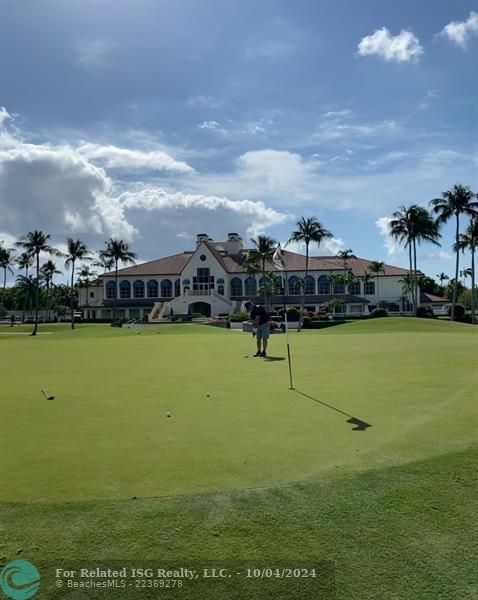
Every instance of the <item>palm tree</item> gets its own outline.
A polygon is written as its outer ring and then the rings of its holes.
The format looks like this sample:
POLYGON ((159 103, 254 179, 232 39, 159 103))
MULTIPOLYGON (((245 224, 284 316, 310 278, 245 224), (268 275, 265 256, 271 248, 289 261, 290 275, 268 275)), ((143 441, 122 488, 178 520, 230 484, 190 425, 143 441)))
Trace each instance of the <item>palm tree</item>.
POLYGON ((58 274, 62 274, 62 272, 56 268, 56 265, 53 261, 49 260, 41 266, 41 273, 44 279, 46 287, 46 301, 47 321, 51 320, 50 319, 50 289, 53 284, 53 279, 54 275, 58 274))
POLYGON ((97 274, 94 270, 93 272, 87 264, 79 272, 80 281, 80 285, 83 285, 86 289, 86 306, 88 306, 89 298, 89 288, 93 278, 97 278, 97 274))
POLYGON ((443 281, 448 280, 449 280, 449 276, 443 272, 440 272, 442 273, 436 275, 436 277, 440 282, 440 286, 442 289, 442 294, 443 292, 444 287, 443 285, 443 281))
POLYGON ((475 314, 476 301, 475 278, 476 273, 475 266, 475 253, 478 246, 478 218, 472 218, 472 219, 465 233, 466 234, 460 234, 458 244, 455 243, 453 247, 454 251, 460 251, 464 252, 468 248, 471 253, 471 269, 467 269, 463 272, 465 276, 471 276, 471 312, 472 324, 476 323, 475 314))
POLYGON ((68 238, 67 243, 67 250, 65 263, 65 267, 71 268, 70 300, 71 322, 71 329, 75 329, 74 308, 74 289, 75 265, 77 261, 87 261, 92 260, 90 253, 85 244, 78 239, 76 241, 72 238, 68 238))
POLYGON ((60 252, 48 244, 51 238, 50 234, 46 234, 40 230, 35 230, 29 232, 21 238, 16 244, 19 247, 24 249, 28 255, 34 257, 36 269, 35 290, 34 298, 35 314, 35 321, 33 331, 31 335, 34 336, 37 334, 38 324, 39 298, 40 274, 40 254, 42 253, 51 255, 62 256, 60 252))
POLYGON ((404 243, 405 247, 408 247, 409 261, 409 271, 411 283, 411 293, 413 308, 415 315, 418 305, 418 283, 417 258, 416 245, 425 241, 436 245, 440 245, 438 241, 440 236, 438 223, 432 217, 426 209, 417 205, 412 205, 408 208, 401 206, 399 210, 393 213, 392 218, 389 224, 389 232, 392 237, 404 243))
POLYGON ((408 272, 399 282, 401 285, 402 293, 403 295, 401 299, 402 301, 402 309, 404 304, 403 299, 409 304, 411 304, 413 309, 413 300, 412 293, 414 284, 414 280, 413 276, 408 272), (410 299, 412 300, 410 303, 410 299))
MULTIPOLYGON (((478 216, 478 201, 474 200, 477 196, 468 186, 464 186, 457 184, 450 190, 443 192, 441 198, 436 198, 430 201, 433 210, 437 217, 437 223, 442 224, 448 222, 451 218, 455 217, 455 251, 456 255, 455 276, 455 282, 458 282, 459 272, 459 257, 460 253, 459 249, 460 223, 460 214, 473 218, 478 216)), ((453 293, 451 313, 451 319, 455 320, 455 309, 457 298, 458 289, 455 284, 453 293)))
POLYGON ((302 322, 305 303, 307 279, 308 277, 309 255, 309 247, 312 242, 317 244, 319 246, 324 239, 328 239, 333 237, 333 234, 329 231, 314 217, 301 217, 296 224, 297 229, 293 231, 287 243, 293 242, 305 244, 306 252, 305 273, 303 290, 304 290, 301 301, 301 306, 298 330, 300 332, 302 322))
MULTIPOLYGON (((263 289, 265 289, 266 275, 266 262, 271 261, 277 246, 277 241, 270 237, 265 235, 258 235, 257 239, 250 239, 254 246, 254 248, 247 254, 251 261, 256 260, 261 264, 261 268, 263 285, 263 289)), ((265 294, 264 296, 264 304, 267 305, 265 294)))
POLYGON ((119 240, 111 237, 106 243, 106 249, 100 251, 99 254, 100 260, 105 261, 112 260, 115 268, 115 291, 113 301, 113 324, 116 320, 116 314, 118 282, 118 266, 119 262, 126 264, 135 264, 136 254, 129 250, 128 244, 122 240, 119 240))
MULTIPOLYGON (((20 268, 25 270, 25 274, 24 277, 28 279, 28 273, 29 267, 33 266, 33 257, 27 252, 22 252, 17 258, 17 264, 20 268)), ((27 301, 29 300, 29 296, 26 293, 24 296, 23 308, 22 321, 26 320, 25 319, 25 312, 27 308, 27 301)), ((28 304, 29 307, 29 301, 28 304)))
POLYGON ((13 274, 12 266, 15 262, 13 252, 15 251, 11 248, 7 248, 0 244, 0 268, 2 268, 4 272, 3 285, 2 302, 4 302, 6 291, 6 285, 7 271, 13 274))
MULTIPOLYGON (((247 274, 255 279, 257 274, 261 272, 261 268, 259 262, 259 257, 256 255, 249 252, 244 259, 242 263, 243 268, 247 274)), ((254 295, 250 294, 250 301, 254 301, 254 295)))
POLYGON ((98 259, 92 263, 94 267, 95 266, 100 267, 105 271, 103 272, 108 272, 113 268, 115 263, 114 258, 107 257, 105 256, 101 256, 101 252, 100 250, 98 259))
POLYGON ((371 261, 368 267, 368 272, 372 275, 377 278, 377 293, 376 291, 377 299, 377 306, 379 303, 380 299, 379 280, 380 274, 385 274, 384 263, 380 261, 371 261))
POLYGON ((23 305, 24 307, 22 320, 24 321, 25 317, 25 306, 30 306, 31 302, 35 295, 36 283, 34 279, 31 275, 18 275, 16 278, 16 284, 17 288, 21 291, 23 298, 23 305))
POLYGON ((356 257, 353 253, 352 249, 346 249, 348 250, 343 250, 338 252, 336 256, 336 257, 342 261, 344 270, 347 270, 348 266, 348 260, 351 258, 356 258, 356 257))
MULTIPOLYGON (((372 278, 371 274, 367 271, 365 271, 364 275, 358 278, 363 282, 363 295, 365 298, 366 301, 367 299, 367 295, 366 291, 367 287, 367 284, 372 278)), ((368 307, 367 305, 367 309, 368 311, 368 307)))

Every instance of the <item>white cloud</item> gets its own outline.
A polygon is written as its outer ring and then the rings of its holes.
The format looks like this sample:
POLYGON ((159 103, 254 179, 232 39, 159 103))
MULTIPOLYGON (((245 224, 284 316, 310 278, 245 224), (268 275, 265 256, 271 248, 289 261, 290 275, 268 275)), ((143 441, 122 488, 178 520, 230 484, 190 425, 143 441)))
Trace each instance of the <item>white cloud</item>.
POLYGON ((400 249, 400 245, 397 240, 396 240, 389 235, 389 225, 392 219, 391 217, 385 216, 376 220, 375 223, 379 231, 380 235, 384 237, 384 245, 387 250, 389 256, 397 253, 400 249))
POLYGON ((215 131, 223 132, 226 130, 221 129, 219 124, 217 121, 213 120, 208 120, 210 121, 204 121, 196 126, 200 129, 205 129, 215 131))
POLYGON ((110 66, 112 57, 114 52, 118 47, 117 43, 106 40, 82 40, 76 44, 76 61, 84 68, 90 70, 103 69, 110 66))
POLYGON ((457 21, 453 21, 447 24, 440 33, 439 35, 446 38, 450 41, 463 48, 465 48, 472 37, 478 34, 478 13, 471 11, 467 20, 462 22, 457 21))
POLYGON ((431 252, 427 253, 418 255, 417 259, 422 260, 447 260, 454 259, 455 257, 446 251, 440 250, 441 251, 431 252))
POLYGON ((320 245, 320 249, 324 249, 328 253, 334 256, 336 256, 339 251, 344 250, 346 246, 342 239, 333 237, 334 238, 327 239, 320 245))
POLYGON ((329 118, 321 123, 316 131, 312 134, 312 138, 317 141, 329 141, 354 138, 379 136, 388 135, 395 135, 401 132, 400 126, 393 120, 386 120, 374 123, 345 123, 339 118, 329 118))
POLYGON ((184 162, 175 160, 169 155, 162 151, 149 151, 135 150, 117 147, 112 145, 101 145, 90 143, 84 143, 77 149, 80 154, 90 160, 99 162, 108 168, 137 169, 150 169, 162 171, 169 171, 181 173, 191 173, 195 170, 184 162))
MULTIPOLYGON (((319 245, 312 243, 309 247, 309 252, 310 256, 326 255, 327 256, 336 256, 339 251, 345 249, 345 244, 342 239, 333 237, 325 240, 319 245)), ((305 254, 305 244, 300 242, 286 242, 281 242, 281 246, 287 250, 294 253, 305 254)))
POLYGON ((73 224, 72 215, 81 214, 86 223, 93 216, 92 209, 98 195, 109 193, 112 183, 104 170, 90 163, 70 147, 57 147, 29 144, 18 141, 16 147, 0 150, 0 211, 2 222, 8 231, 19 233, 33 229, 43 229, 57 235, 73 224))
POLYGON ((4 122, 5 122, 8 120, 13 118, 4 106, 0 106, 0 126, 2 126, 4 122))
POLYGON ((376 55, 389 62, 393 61, 398 62, 406 62, 417 61, 424 51, 417 37, 410 31, 402 30, 397 36, 392 36, 390 32, 386 27, 383 27, 375 31, 372 35, 366 36, 361 40, 358 46, 358 54, 361 56, 376 55))
POLYGON ((327 111, 324 115, 325 118, 349 117, 354 114, 352 110, 350 109, 344 109, 342 110, 335 110, 327 111))

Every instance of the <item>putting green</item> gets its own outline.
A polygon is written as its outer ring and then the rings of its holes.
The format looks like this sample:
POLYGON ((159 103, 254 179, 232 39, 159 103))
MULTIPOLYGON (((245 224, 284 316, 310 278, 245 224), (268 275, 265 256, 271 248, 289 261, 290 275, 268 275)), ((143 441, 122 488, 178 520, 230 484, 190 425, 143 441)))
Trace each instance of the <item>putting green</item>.
MULTIPOLYGON (((8 501, 113 499, 160 496, 250 488, 301 481, 308 481, 403 463, 461 450, 476 440, 477 329, 453 323, 397 318, 353 323, 321 331, 306 331, 290 336, 296 392, 288 389, 287 361, 245 358, 251 339, 244 333, 185 324, 164 326, 158 336, 155 330, 112 329, 102 325, 81 325, 73 332, 66 326, 41 326, 40 330, 52 334, 34 338, 16 334, 26 329, 1 327, 0 348, 2 363, 0 438, 2 442, 1 481, 0 499, 8 501), (364 431, 355 431, 340 410, 373 425, 364 431), (50 402, 41 395, 42 388, 56 397, 50 402)), ((270 355, 279 359, 286 357, 285 336, 278 335, 271 338, 270 355)))

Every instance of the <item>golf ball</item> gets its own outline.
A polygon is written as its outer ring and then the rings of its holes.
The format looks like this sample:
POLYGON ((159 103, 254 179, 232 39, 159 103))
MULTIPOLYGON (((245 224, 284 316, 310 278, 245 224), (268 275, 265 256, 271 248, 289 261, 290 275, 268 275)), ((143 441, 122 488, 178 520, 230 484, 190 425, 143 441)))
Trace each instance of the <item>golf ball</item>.
POLYGON ((166 415, 167 417, 171 417, 171 413, 169 412, 167 412, 166 415))
POLYGON ((210 394, 208 393, 207 392, 206 397, 210 397, 210 394))

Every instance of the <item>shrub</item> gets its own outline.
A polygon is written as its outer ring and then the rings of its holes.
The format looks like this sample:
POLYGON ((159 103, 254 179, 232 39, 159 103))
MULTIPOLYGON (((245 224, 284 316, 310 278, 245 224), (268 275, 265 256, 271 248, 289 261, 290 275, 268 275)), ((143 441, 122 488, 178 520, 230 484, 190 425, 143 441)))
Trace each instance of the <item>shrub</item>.
POLYGON ((245 312, 236 312, 231 315, 230 316, 230 321, 233 322, 242 322, 249 319, 249 313, 245 312))
POLYGON ((295 322, 299 321, 300 315, 300 311, 296 308, 289 308, 287 311, 287 315, 288 321, 295 322))
MULTIPOLYGON (((463 319, 463 318, 465 314, 465 307, 461 304, 456 303, 455 308, 455 319, 459 320, 463 319)), ((447 314, 451 317, 451 315, 452 305, 450 305, 447 310, 447 314)))
POLYGON ((376 308, 371 312, 370 317, 371 318, 376 318, 387 317, 388 315, 388 313, 386 309, 382 308, 376 308))
POLYGON ((302 325, 304 329, 310 329, 311 327, 312 320, 310 316, 304 316, 302 325))
POLYGON ((434 318, 434 316, 433 309, 429 306, 419 306, 416 312, 416 316, 420 318, 434 318))

